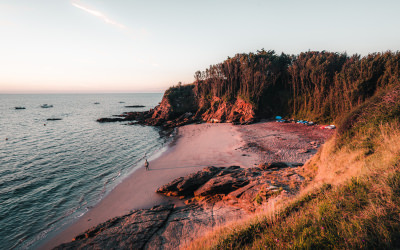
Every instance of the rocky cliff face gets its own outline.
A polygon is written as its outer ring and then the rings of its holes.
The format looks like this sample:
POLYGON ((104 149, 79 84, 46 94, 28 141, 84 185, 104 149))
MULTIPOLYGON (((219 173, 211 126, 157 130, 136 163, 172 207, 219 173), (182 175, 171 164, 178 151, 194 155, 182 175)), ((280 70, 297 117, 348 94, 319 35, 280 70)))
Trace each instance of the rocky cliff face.
POLYGON ((160 104, 153 109, 143 112, 131 112, 125 113, 116 118, 101 118, 96 121, 101 122, 133 121, 134 123, 171 128, 197 122, 210 122, 217 123, 230 122, 238 124, 249 124, 256 120, 255 107, 251 104, 239 98, 232 101, 227 101, 215 96, 210 99, 204 97, 196 96, 193 91, 194 84, 181 86, 173 87, 166 91, 160 104))
POLYGON ((204 111, 201 115, 203 121, 212 122, 230 122, 243 124, 247 124, 252 122, 256 119, 253 105, 244 101, 238 97, 235 102, 231 102, 225 101, 217 97, 213 97, 212 101, 209 104, 210 107, 204 111))
POLYGON ((180 85, 176 87, 172 87, 165 92, 162 100, 160 104, 156 107, 154 109, 152 113, 152 119, 156 119, 168 121, 174 120, 187 113, 195 113, 197 110, 197 105, 193 91, 193 85, 180 85))

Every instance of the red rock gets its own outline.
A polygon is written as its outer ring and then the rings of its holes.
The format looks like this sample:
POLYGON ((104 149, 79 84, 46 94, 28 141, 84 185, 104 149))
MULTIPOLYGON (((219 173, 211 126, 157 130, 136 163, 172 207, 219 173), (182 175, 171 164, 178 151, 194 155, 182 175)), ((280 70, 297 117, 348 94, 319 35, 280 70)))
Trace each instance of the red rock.
POLYGON ((218 168, 210 166, 212 167, 207 167, 202 170, 195 173, 190 174, 187 176, 178 178, 156 190, 157 193, 161 193, 168 196, 193 196, 195 190, 197 189, 211 179, 215 175, 220 172, 224 168, 218 168))

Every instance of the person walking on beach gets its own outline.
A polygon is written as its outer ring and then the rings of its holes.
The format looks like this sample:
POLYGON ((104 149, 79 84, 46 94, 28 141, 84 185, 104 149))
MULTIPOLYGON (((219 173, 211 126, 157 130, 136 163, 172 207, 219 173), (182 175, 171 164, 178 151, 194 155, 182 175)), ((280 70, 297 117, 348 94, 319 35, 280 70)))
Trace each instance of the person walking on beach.
POLYGON ((149 169, 149 164, 146 158, 145 161, 145 165, 144 163, 146 171, 150 170, 149 169))

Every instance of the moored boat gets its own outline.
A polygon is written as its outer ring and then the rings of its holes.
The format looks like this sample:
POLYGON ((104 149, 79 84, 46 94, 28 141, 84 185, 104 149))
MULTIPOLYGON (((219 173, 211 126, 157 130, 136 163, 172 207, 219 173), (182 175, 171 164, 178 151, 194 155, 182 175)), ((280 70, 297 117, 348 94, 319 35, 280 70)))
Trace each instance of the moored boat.
POLYGON ((54 106, 52 105, 45 104, 41 105, 41 108, 51 108, 54 106))

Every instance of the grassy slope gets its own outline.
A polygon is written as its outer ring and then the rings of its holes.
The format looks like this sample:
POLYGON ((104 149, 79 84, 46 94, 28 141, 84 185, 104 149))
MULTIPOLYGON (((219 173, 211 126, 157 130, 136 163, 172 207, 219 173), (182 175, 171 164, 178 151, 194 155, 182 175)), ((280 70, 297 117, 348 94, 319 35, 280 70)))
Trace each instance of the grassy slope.
POLYGON ((329 140, 305 167, 306 171, 311 178, 304 189, 299 195, 277 210, 253 218, 248 221, 222 228, 205 237, 193 242, 189 249, 228 249, 301 248, 387 248, 400 247, 400 125, 399 121, 400 113, 400 86, 395 86, 381 91, 368 101, 349 113, 343 120, 335 136, 329 140))

